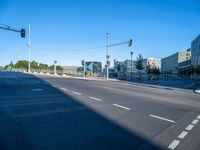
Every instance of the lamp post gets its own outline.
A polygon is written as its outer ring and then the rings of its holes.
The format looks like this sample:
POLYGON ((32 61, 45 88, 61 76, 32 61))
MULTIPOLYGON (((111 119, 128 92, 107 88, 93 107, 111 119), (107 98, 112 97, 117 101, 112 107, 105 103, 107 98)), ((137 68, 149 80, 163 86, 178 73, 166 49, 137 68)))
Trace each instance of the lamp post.
POLYGON ((54 75, 57 75, 56 68, 57 60, 54 60, 54 75))
POLYGON ((109 64, 110 66, 109 62, 109 58, 110 56, 108 54, 109 40, 109 34, 111 33, 106 33, 106 78, 108 81, 109 77, 109 64))
POLYGON ((133 67, 133 63, 132 58, 133 52, 132 51, 130 52, 131 56, 131 81, 132 79, 133 67))

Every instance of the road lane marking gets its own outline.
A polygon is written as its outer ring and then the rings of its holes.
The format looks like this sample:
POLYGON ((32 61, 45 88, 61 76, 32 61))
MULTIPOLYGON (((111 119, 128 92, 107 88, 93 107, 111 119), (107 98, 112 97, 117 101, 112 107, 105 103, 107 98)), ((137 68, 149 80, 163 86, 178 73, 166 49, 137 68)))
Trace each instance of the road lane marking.
POLYGON ((102 101, 103 100, 93 97, 88 97, 91 99, 98 101, 102 101))
POLYGON ((194 126, 195 125, 191 125, 191 124, 187 126, 186 129, 187 130, 191 130, 194 126))
POLYGON ((200 115, 196 117, 198 118, 196 119, 200 119, 200 115))
POLYGON ((179 134, 178 138, 184 139, 185 137, 188 133, 189 132, 184 131, 180 134, 179 134))
POLYGON ((181 142, 177 140, 174 140, 168 147, 168 148, 173 150, 174 148, 175 150, 176 146, 181 142))
POLYGON ((69 89, 64 88, 61 88, 62 90, 67 91, 69 89))
POLYGON ((174 123, 175 121, 165 118, 158 116, 150 114, 149 116, 152 117, 166 121, 174 123))
POLYGON ((80 93, 73 91, 74 94, 78 95, 82 95, 82 93, 80 93))
POLYGON ((129 108, 121 105, 115 104, 113 104, 114 106, 122 108, 128 110, 132 110, 129 108))
POLYGON ((196 120, 193 120, 192 124, 195 124, 193 125, 197 124, 199 120, 195 119, 196 120))

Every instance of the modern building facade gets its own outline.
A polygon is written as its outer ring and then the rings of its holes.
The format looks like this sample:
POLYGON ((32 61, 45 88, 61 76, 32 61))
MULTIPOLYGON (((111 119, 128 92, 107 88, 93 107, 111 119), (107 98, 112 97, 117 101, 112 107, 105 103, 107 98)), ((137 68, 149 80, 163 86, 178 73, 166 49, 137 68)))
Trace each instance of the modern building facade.
POLYGON ((89 71, 96 74, 101 74, 102 72, 102 63, 101 62, 91 61, 87 61, 89 62, 85 62, 85 70, 88 71, 89 71))
POLYGON ((63 66, 63 73, 72 74, 76 74, 77 72, 77 67, 75 66, 63 66))
POLYGON ((193 66, 197 66, 200 65, 200 35, 199 35, 192 41, 191 46, 191 63, 193 66))
POLYGON ((128 59, 124 61, 117 61, 115 58, 114 63, 114 71, 116 75, 116 77, 118 77, 120 79, 127 79, 131 78, 132 75, 138 72, 138 70, 136 68, 136 61, 131 60, 133 61, 131 62, 132 61, 128 59))
POLYGON ((150 66, 150 68, 154 68, 161 69, 161 59, 157 58, 146 58, 145 60, 144 58, 143 65, 145 71, 147 67, 149 64, 150 66))
POLYGON ((161 59, 161 73, 166 74, 178 74, 178 64, 185 61, 190 59, 190 56, 191 52, 189 51, 185 51, 187 52, 178 52, 174 54, 167 57, 161 59))

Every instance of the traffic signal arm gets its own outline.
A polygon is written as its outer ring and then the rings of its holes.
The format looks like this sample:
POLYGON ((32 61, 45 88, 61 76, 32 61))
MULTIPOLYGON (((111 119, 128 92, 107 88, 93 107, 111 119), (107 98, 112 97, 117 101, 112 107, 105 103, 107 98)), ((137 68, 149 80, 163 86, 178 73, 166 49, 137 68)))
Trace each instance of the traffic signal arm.
POLYGON ((20 33, 22 38, 25 38, 25 29, 18 30, 8 27, 0 27, 0 29, 9 30, 9 31, 18 32, 20 33))
POLYGON ((110 47, 118 45, 127 44, 128 42, 128 46, 132 46, 132 39, 131 39, 127 42, 118 43, 109 45, 107 46, 110 47))

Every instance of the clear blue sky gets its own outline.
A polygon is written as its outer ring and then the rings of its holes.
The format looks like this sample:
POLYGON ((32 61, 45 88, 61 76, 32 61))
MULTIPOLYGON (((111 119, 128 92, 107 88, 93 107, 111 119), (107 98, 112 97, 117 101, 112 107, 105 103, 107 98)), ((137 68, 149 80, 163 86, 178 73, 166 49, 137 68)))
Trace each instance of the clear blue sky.
MULTIPOLYGON (((61 65, 79 65, 82 59, 89 60, 102 61, 105 65, 105 48, 93 49, 87 49, 89 48, 105 46, 105 33, 110 32, 110 43, 114 43, 126 41, 132 38, 134 42, 132 47, 124 45, 113 47, 108 50, 111 57, 111 63, 113 59, 124 60, 130 57, 130 51, 134 51, 134 59, 141 53, 144 57, 155 57, 162 58, 181 50, 185 50, 190 47, 192 41, 200 32, 200 0, 0 0, 0 22, 19 29, 23 27, 28 29, 28 24, 31 23, 31 59, 44 63, 52 64, 55 59, 61 65)), ((28 59, 28 51, 26 45, 28 38, 22 39, 18 33, 0 30, 0 65, 7 65, 11 60, 15 63, 18 59, 28 59)))

